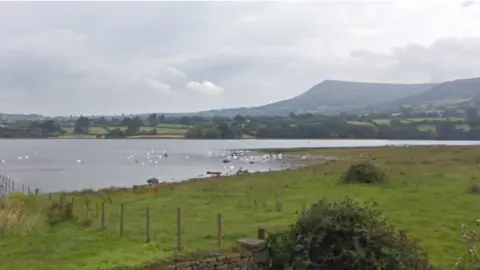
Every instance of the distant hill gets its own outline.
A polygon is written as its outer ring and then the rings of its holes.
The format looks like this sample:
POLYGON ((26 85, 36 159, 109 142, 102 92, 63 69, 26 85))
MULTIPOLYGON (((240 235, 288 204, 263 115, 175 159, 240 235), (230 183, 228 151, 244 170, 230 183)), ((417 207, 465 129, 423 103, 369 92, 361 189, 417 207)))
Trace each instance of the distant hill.
MULTIPOLYGON (((461 79, 439 83, 413 84, 374 83, 330 80, 326 80, 314 86, 296 97, 256 107, 242 107, 205 111, 194 113, 158 113, 170 117, 193 116, 213 117, 217 116, 232 117, 238 114, 257 116, 285 116, 291 113, 304 113, 308 112, 329 115, 345 112, 350 113, 362 113, 370 111, 382 111, 391 112, 403 106, 411 106, 416 107, 425 105, 442 106, 446 104, 464 104, 475 103, 480 105, 480 76, 479 78, 461 79)), ((14 115, 0 114, 0 118, 11 120, 24 119, 42 119, 42 115, 14 115)), ((150 113, 134 115, 146 118, 150 113)))
POLYGON ((414 106, 442 104, 451 104, 468 101, 474 101, 480 99, 480 78, 473 78, 469 79, 460 79, 441 83, 425 91, 397 100, 392 103, 392 106, 414 106))
POLYGON ((435 86, 437 84, 399 84, 358 82, 331 80, 325 80, 303 93, 293 98, 261 106, 248 108, 237 108, 200 112, 199 114, 205 116, 233 116, 237 114, 248 114, 254 116, 260 115, 265 116, 274 116, 287 115, 291 112, 299 113, 306 112, 329 114, 335 114, 348 111, 364 110, 370 107, 374 107, 400 99, 419 94, 435 86))

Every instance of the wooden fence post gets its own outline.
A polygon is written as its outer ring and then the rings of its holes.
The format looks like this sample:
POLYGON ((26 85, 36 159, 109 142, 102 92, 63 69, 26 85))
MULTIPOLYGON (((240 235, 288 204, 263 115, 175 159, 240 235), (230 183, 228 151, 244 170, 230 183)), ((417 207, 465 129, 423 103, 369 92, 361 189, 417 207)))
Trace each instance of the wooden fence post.
POLYGON ((177 208, 177 248, 178 250, 182 250, 182 235, 181 224, 182 226, 181 219, 181 207, 177 208))
POLYGON ((148 206, 146 209, 146 238, 145 242, 148 243, 151 241, 150 234, 150 209, 148 206))
POLYGON ((105 227, 105 202, 102 202, 101 207, 101 229, 104 229, 105 227))
POLYGON ((0 186, 0 197, 2 198, 6 195, 4 194, 3 193, 3 188, 5 185, 5 183, 3 181, 3 176, 0 175, 0 181, 1 179, 0 183, 1 181, 0 186))
POLYGON ((222 239, 223 235, 222 230, 223 232, 222 223, 222 215, 220 212, 217 217, 217 245, 219 252, 222 248, 222 239))
POLYGON ((120 208, 120 236, 123 236, 124 230, 124 203, 121 203, 120 208))
POLYGON ((264 227, 260 227, 257 231, 257 238, 261 240, 265 240, 266 238, 266 229, 264 227))
POLYGON ((86 210, 85 211, 85 220, 88 221, 89 219, 89 203, 91 203, 87 200, 85 203, 86 210))
POLYGON ((75 197, 72 196, 71 201, 71 207, 72 213, 75 217, 74 213, 75 214, 74 208, 75 210, 74 206, 75 208, 75 197))
POLYGON ((0 175, 0 197, 2 197, 3 198, 5 194, 4 193, 4 185, 5 187, 4 176, 2 175, 0 175))
POLYGON ((22 194, 25 194, 25 187, 23 183, 22 186, 22 194))
POLYGON ((64 199, 65 199, 63 194, 61 194, 60 197, 60 209, 64 209, 64 199))

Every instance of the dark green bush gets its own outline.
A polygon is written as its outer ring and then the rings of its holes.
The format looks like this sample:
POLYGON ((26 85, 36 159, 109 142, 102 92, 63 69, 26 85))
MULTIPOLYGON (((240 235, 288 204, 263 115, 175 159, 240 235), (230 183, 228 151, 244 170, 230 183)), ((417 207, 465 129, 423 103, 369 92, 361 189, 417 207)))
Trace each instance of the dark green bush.
POLYGON ((342 181, 345 183, 364 183, 368 184, 375 183, 381 183, 387 181, 387 176, 385 172, 380 168, 376 165, 372 163, 367 161, 351 164, 345 172, 342 177, 342 181))
POLYGON ((278 233, 270 234, 267 240, 267 244, 272 258, 272 269, 304 269, 309 270, 313 269, 372 270, 384 269, 389 270, 415 270, 434 269, 429 266, 426 253, 412 240, 408 238, 404 232, 397 232, 390 226, 386 224, 385 220, 373 204, 360 204, 348 198, 339 202, 330 202, 322 200, 310 207, 289 230, 278 233))

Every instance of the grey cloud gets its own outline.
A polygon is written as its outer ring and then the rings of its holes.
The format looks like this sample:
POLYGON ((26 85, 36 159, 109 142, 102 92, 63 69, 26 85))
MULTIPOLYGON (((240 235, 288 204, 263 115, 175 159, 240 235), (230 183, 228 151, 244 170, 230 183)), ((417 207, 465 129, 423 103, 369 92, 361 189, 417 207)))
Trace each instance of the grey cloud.
POLYGON ((471 6, 475 4, 475 2, 473 1, 467 0, 469 1, 466 1, 462 2, 462 7, 466 8, 467 7, 471 6))
MULTIPOLYGON (((423 40, 428 33, 426 26, 415 13, 398 9, 395 3, 325 2, 71 2, 28 2, 8 3, 0 3, 0 105, 4 112, 35 112, 53 114, 191 111, 225 107, 258 105, 296 95, 324 79, 336 79, 370 81, 435 81, 459 77, 476 76, 480 66, 474 61, 480 55, 478 39, 442 39, 430 45, 423 40), (409 30, 414 23, 416 32, 409 30)), ((428 40, 434 40, 439 37, 431 35, 428 40)))
POLYGON ((429 81, 434 82, 445 80, 479 76, 480 64, 477 60, 480 55, 480 38, 464 38, 462 39, 451 38, 440 40, 428 46, 417 44, 410 44, 405 46, 394 48, 390 54, 377 54, 370 52, 353 52, 352 55, 362 60, 365 65, 379 59, 389 63, 390 67, 382 70, 383 76, 386 80, 420 82, 425 82, 429 81))

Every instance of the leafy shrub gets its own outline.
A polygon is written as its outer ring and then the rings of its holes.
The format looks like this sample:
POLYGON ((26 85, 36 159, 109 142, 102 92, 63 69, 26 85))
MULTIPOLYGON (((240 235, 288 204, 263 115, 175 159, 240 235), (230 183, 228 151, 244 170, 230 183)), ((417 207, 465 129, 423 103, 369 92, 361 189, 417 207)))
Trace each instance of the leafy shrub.
POLYGON ((273 269, 332 269, 355 270, 399 269, 414 270, 434 269, 428 263, 427 255, 414 241, 408 238, 404 232, 397 232, 389 226, 376 208, 374 204, 360 204, 348 198, 339 202, 330 202, 322 200, 310 207, 288 231, 268 235, 267 243, 271 256, 273 269))
POLYGON ((380 168, 376 165, 372 163, 367 161, 351 164, 342 177, 342 181, 345 183, 364 183, 368 184, 373 183, 381 183, 387 181, 387 176, 385 172, 380 168))
POLYGON ((55 226, 56 225, 63 222, 74 220, 75 218, 73 214, 73 207, 72 203, 67 203, 64 205, 60 203, 54 202, 53 201, 50 207, 46 212, 48 222, 51 226, 55 226))

